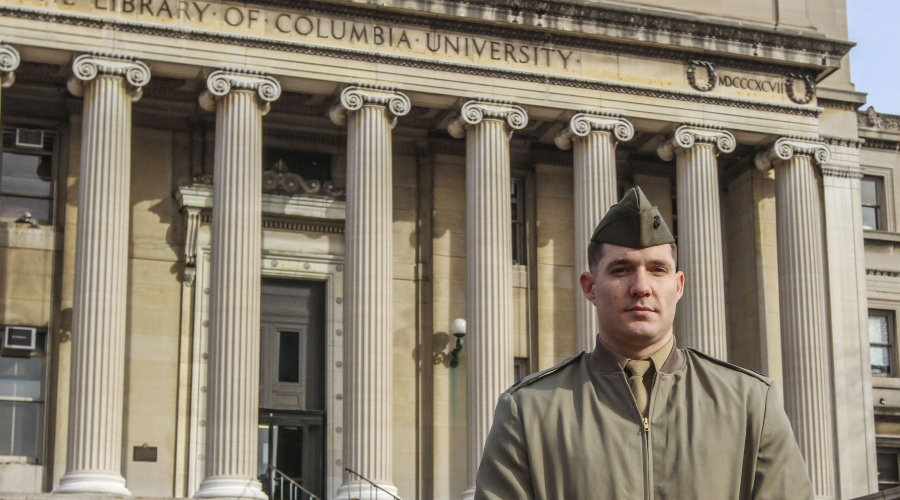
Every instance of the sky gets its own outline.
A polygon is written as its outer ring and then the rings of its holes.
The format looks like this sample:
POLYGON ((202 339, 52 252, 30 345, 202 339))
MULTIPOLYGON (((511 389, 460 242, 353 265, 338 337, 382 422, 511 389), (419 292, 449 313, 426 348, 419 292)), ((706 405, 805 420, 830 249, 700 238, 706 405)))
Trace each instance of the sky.
POLYGON ((873 105, 878 112, 900 115, 900 45, 897 32, 900 28, 900 0, 847 0, 849 32, 849 39, 859 44, 851 50, 850 57, 851 79, 857 91, 868 93, 867 102, 861 110, 873 105))

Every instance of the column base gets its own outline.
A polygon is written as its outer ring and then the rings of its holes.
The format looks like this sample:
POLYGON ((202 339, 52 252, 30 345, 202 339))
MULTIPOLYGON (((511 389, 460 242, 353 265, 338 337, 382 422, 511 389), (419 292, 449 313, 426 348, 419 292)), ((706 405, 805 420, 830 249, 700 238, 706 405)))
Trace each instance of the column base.
MULTIPOLYGON (((354 483, 350 485, 343 485, 339 487, 334 500, 395 500, 395 498, 367 483, 359 484, 354 483)), ((398 487, 391 485, 386 485, 380 484, 378 486, 394 495, 398 496, 398 487)))
POLYGON ((121 496, 131 496, 130 492, 125 486, 126 482, 124 478, 119 475, 90 473, 68 473, 61 478, 59 487, 52 492, 55 494, 82 494, 86 493, 120 495, 121 496))
POLYGON ((472 489, 466 490, 462 495, 461 500, 474 500, 475 496, 476 489, 474 488, 472 489))
POLYGON ((263 492, 261 483, 256 479, 224 478, 209 478, 202 481, 199 489, 194 495, 195 498, 218 498, 245 499, 268 500, 268 496, 263 492))

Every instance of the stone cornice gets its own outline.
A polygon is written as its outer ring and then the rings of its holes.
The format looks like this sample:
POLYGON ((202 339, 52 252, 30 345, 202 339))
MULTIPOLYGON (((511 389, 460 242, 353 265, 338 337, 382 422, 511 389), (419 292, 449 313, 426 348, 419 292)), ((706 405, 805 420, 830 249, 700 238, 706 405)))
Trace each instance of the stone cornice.
POLYGON ((619 141, 630 141, 634 136, 634 128, 630 121, 614 114, 589 111, 583 111, 573 116, 567 125, 555 136, 555 143, 560 149, 567 150, 571 148, 573 139, 586 136, 592 132, 612 132, 619 141))
MULTIPOLYGON (((412 68, 551 85, 705 104, 817 118, 823 110, 817 107, 772 103, 740 98, 726 97, 640 85, 582 78, 548 75, 543 73, 455 63, 348 49, 337 48, 244 35, 236 35, 126 21, 116 21, 79 14, 50 12, 14 6, 0 6, 0 16, 131 33, 276 51, 412 68)), ((666 57, 676 61, 694 54, 677 51, 667 56, 658 52, 658 48, 629 44, 612 47, 607 41, 572 36, 578 40, 593 40, 609 51, 630 47, 649 57, 666 57)), ((781 65, 736 64, 737 60, 706 57, 720 66, 759 70, 777 71, 785 69, 781 65)), ((541 40, 555 42, 559 37, 542 32, 541 40)), ((459 30, 460 22, 453 22, 453 30, 459 30)))
POLYGON ((727 153, 733 152, 736 147, 736 139, 732 133, 719 127, 714 127, 697 124, 684 124, 677 128, 671 137, 658 146, 657 153, 662 160, 667 161, 674 159, 676 148, 688 149, 697 144, 710 144, 720 152, 727 153))
POLYGON ((900 151, 900 141, 894 141, 874 139, 868 138, 862 147, 873 149, 880 149, 894 151, 900 151))
POLYGON ((149 81, 151 76, 149 67, 144 63, 130 56, 118 54, 98 53, 89 53, 77 57, 74 61, 72 66, 73 74, 67 82, 67 89, 74 95, 81 98, 84 94, 84 85, 93 80, 99 75, 123 77, 131 89, 133 102, 139 100, 142 94, 142 89, 149 81))
POLYGON ((863 172, 858 168, 853 168, 844 166, 830 165, 822 165, 821 170, 823 175, 831 177, 855 179, 861 179, 863 176, 863 172))
POLYGON ((406 115, 411 109, 410 99, 403 93, 394 88, 374 85, 359 84, 347 87, 341 93, 339 102, 334 105, 329 112, 329 118, 337 125, 342 126, 346 124, 348 111, 356 111, 367 105, 384 106, 392 119, 391 126, 395 126, 398 117, 406 115))
POLYGON ((778 160, 786 161, 791 159, 796 156, 809 156, 817 165, 825 165, 831 158, 831 151, 827 144, 818 140, 818 138, 811 138, 786 136, 778 139, 767 149, 759 152, 756 157, 755 162, 758 169, 766 171, 772 168, 773 161, 778 160))
POLYGON ((15 71, 19 66, 21 59, 17 50, 13 47, 7 44, 0 42, 0 88, 8 88, 15 82, 15 71))
POLYGON ((520 130, 528 124, 528 113, 521 107, 510 102, 509 101, 486 100, 470 100, 463 105, 460 111, 460 115, 448 125, 448 131, 454 138, 463 138, 466 134, 466 127, 476 125, 486 119, 503 120, 508 126, 511 134, 513 130, 520 130))
POLYGON ((263 72, 243 69, 226 68, 212 72, 207 78, 207 90, 203 91, 199 97, 200 106, 204 109, 211 112, 215 111, 217 106, 217 98, 224 96, 233 91, 248 91, 257 93, 260 100, 260 106, 264 115, 269 111, 272 102, 279 98, 282 91, 280 83, 274 78, 263 72))
POLYGON ((821 141, 830 146, 848 147, 852 148, 859 149, 867 142, 865 139, 854 139, 837 137, 825 136, 820 136, 821 141))
POLYGON ((894 278, 900 278, 900 271, 884 270, 872 269, 866 268, 866 275, 869 276, 885 277, 894 278))

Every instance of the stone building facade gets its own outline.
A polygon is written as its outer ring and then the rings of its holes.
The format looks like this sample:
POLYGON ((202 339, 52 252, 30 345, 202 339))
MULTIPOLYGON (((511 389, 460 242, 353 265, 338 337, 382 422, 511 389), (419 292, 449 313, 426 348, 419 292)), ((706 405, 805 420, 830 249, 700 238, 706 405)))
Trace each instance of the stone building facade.
POLYGON ((865 97, 850 81, 845 0, 647 0, 637 1, 395 0, 383 1, 0 0, 2 158, 0 184, 0 319, 4 334, 0 374, 0 493, 112 493, 148 497, 255 497, 273 494, 272 474, 290 476, 323 499, 398 495, 405 499, 468 499, 497 396, 517 378, 592 347, 596 321, 575 285, 586 263, 586 239, 606 209, 630 186, 640 185, 676 232, 688 288, 675 323, 679 342, 775 378, 820 499, 851 499, 900 484, 900 360, 897 339, 900 291, 900 117, 864 109, 865 97))

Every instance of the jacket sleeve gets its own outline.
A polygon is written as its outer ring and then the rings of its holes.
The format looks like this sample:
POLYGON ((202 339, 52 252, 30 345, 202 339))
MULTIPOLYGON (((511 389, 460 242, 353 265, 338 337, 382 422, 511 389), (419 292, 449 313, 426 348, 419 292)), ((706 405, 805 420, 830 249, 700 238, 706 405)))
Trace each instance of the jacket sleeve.
POLYGON ((752 499, 757 500, 812 500, 814 496, 807 469, 794 435, 789 421, 780 401, 774 382, 767 391, 765 412, 760 437, 752 499))
POLYGON ((530 500, 534 499, 530 464, 525 447, 524 430, 516 402, 512 395, 505 393, 500 396, 495 412, 493 424, 486 441, 481 462, 477 474, 475 500, 530 500))

